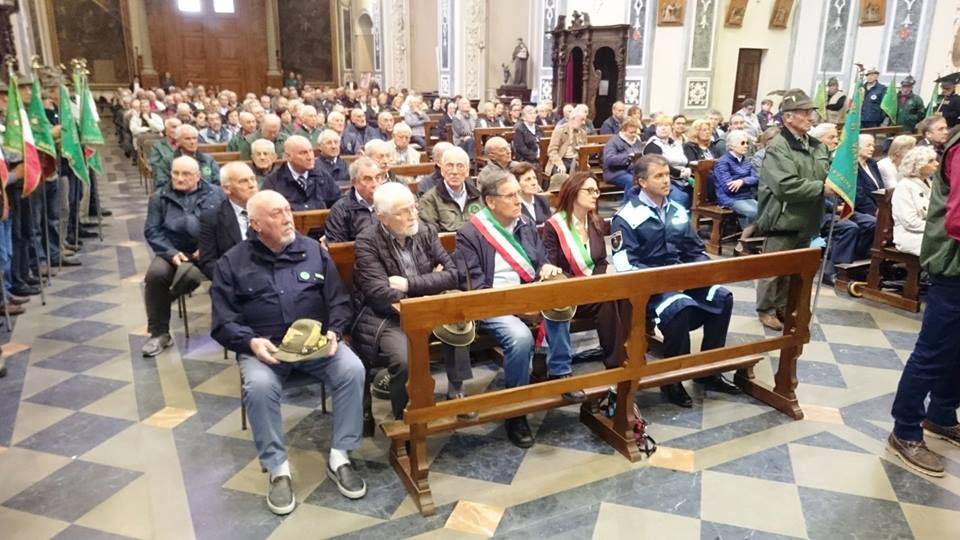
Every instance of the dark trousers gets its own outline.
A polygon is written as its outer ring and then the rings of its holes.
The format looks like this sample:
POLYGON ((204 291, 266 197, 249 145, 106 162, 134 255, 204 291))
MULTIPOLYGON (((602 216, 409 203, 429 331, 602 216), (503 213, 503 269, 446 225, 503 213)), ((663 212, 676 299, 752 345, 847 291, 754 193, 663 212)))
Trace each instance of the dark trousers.
POLYGON ((16 288, 28 287, 26 280, 29 276, 31 265, 30 255, 33 238, 33 223, 30 199, 21 198, 23 183, 22 179, 7 186, 7 193, 10 209, 12 236, 11 287, 16 288))
POLYGON ((92 169, 89 172, 91 178, 90 187, 90 200, 88 217, 93 218, 97 218, 99 215, 99 194, 98 185, 101 180, 92 169))
POLYGON ((60 250, 59 221, 60 214, 59 179, 53 179, 42 183, 31 197, 34 227, 34 245, 38 251, 39 260, 46 262, 47 256, 47 246, 45 242, 49 242, 50 257, 55 265, 60 260, 60 250), (43 230, 44 220, 44 208, 46 212, 47 235, 45 239, 43 230))
POLYGON ((607 369, 619 367, 626 360, 626 351, 625 346, 630 326, 630 303, 625 300, 618 300, 577 306, 576 319, 593 319, 597 331, 599 340, 604 356, 604 364, 607 369))
POLYGON ((176 270, 175 266, 161 257, 155 255, 145 275, 145 286, 144 293, 148 324, 148 331, 151 337, 158 336, 169 332, 169 326, 171 314, 171 304, 176 298, 171 295, 170 289, 176 270))
MULTIPOLYGON (((396 322, 387 320, 381 334, 379 344, 379 356, 386 358, 388 371, 390 375, 390 396, 393 415, 397 419, 402 419, 408 400, 406 385, 408 378, 408 342, 407 337, 396 322)), ((443 345, 442 352, 448 380, 457 383, 472 378, 469 355, 469 347, 454 347, 447 345, 443 345)))
POLYGON ((76 244, 78 239, 76 228, 77 224, 77 216, 84 187, 81 180, 70 170, 69 166, 64 165, 62 168, 65 172, 68 179, 68 221, 66 229, 67 242, 76 244))
MULTIPOLYGON (((658 324, 663 336, 663 358, 669 358, 691 353, 690 332, 702 326, 703 330, 703 337, 701 345, 701 351, 720 348, 724 346, 732 313, 733 301, 732 296, 728 296, 720 314, 714 314, 698 308, 692 307, 684 308, 667 321, 658 324)), ((698 382, 704 381, 708 378, 699 378, 698 382)))
POLYGON ((958 424, 957 409, 960 405, 960 332, 956 331, 960 323, 960 278, 948 278, 933 276, 927 299, 927 303, 920 332, 913 351, 902 373, 892 408, 892 415, 895 421, 894 432, 899 439, 918 441, 923 439, 921 423, 925 418, 936 425, 948 427, 958 424), (924 402, 929 394, 930 401, 925 409, 924 402))

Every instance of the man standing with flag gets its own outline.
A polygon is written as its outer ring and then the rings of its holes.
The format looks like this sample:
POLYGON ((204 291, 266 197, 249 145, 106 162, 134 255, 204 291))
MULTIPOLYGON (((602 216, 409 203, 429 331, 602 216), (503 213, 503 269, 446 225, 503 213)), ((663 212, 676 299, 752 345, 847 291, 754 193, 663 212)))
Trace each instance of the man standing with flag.
POLYGON ((881 104, 883 97, 886 93, 887 87, 877 81, 879 71, 875 68, 871 68, 866 73, 866 80, 862 85, 855 87, 859 90, 861 87, 864 92, 861 114, 862 118, 862 125, 864 128, 879 127, 882 123, 884 119, 884 113, 881 108, 881 104))
MULTIPOLYGON (((766 237, 764 252, 783 251, 808 247, 812 239, 817 236, 824 206, 824 196, 833 196, 834 192, 825 182, 830 162, 829 152, 824 144, 807 134, 811 127, 811 116, 815 105, 802 89, 792 89, 785 92, 781 105, 783 117, 783 130, 769 143, 760 173, 757 224, 760 234, 766 237)), ((789 277, 760 280, 757 289, 757 314, 764 327, 779 331, 783 329, 781 318, 786 307, 789 277)))
POLYGON ((898 112, 894 119, 896 123, 902 126, 906 132, 913 133, 917 124, 925 117, 925 108, 922 99, 913 92, 915 80, 912 76, 908 75, 901 83, 899 92, 897 96, 898 108, 898 112))

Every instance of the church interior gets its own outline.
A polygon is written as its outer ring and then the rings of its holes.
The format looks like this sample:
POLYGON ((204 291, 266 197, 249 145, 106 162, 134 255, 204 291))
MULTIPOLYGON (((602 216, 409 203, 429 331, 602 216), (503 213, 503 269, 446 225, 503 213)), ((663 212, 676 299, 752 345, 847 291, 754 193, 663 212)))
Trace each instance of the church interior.
POLYGON ((957 539, 960 529, 960 209, 960 94, 960 0, 0 0, 0 124, 3 215, 0 221, 0 539, 570 538, 769 539, 957 539))

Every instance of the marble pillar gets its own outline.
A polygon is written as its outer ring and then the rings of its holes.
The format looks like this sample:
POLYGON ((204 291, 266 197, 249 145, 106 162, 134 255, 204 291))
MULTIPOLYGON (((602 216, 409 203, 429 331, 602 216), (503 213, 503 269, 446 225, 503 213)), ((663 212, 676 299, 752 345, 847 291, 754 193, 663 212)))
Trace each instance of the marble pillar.
POLYGON ((278 62, 277 15, 277 5, 276 0, 266 0, 265 11, 266 36, 267 50, 267 85, 272 87, 281 86, 283 76, 279 69, 278 62))
POLYGON ((410 22, 410 9, 409 0, 389 0, 384 7, 384 19, 389 22, 384 26, 383 43, 387 84, 399 88, 410 87, 410 22))
POLYGON ((141 86, 150 88, 159 85, 159 75, 153 64, 149 30, 144 0, 128 0, 131 39, 134 50, 134 63, 137 64, 137 55, 141 63, 140 70, 141 86))
POLYGON ((455 71, 454 48, 454 41, 456 34, 454 22, 455 15, 452 0, 438 0, 438 51, 437 55, 438 73, 438 91, 441 96, 451 97, 455 95, 453 81, 455 71))

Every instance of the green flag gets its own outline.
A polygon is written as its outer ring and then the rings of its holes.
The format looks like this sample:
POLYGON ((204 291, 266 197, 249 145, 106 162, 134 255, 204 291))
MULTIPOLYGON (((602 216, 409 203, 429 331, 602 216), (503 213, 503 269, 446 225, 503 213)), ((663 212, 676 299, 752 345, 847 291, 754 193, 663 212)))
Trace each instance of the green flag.
POLYGON ((52 128, 43 106, 40 86, 38 81, 34 80, 31 91, 31 98, 27 113, 33 132, 34 139, 37 150, 46 154, 55 159, 57 158, 56 145, 52 132, 52 128))
POLYGON ((78 91, 78 98, 80 106, 79 137, 84 149, 87 164, 98 174, 104 174, 98 151, 91 145, 100 145, 105 143, 99 127, 99 118, 94 100, 89 88, 87 79, 84 75, 80 80, 82 91, 78 91))
POLYGON ((939 98, 938 88, 935 84, 925 113, 925 117, 930 117, 935 113, 936 107, 936 103, 939 98))
POLYGON ((82 146, 80 140, 68 90, 62 83, 59 88, 60 92, 59 108, 61 120, 61 151, 75 175, 82 181, 88 184, 90 180, 82 146))
POLYGON ((892 124, 896 123, 899 110, 896 86, 896 76, 895 73, 892 82, 888 85, 880 106, 881 110, 890 118, 892 124))
POLYGON ((817 88, 813 102, 821 120, 826 121, 826 113, 827 95, 826 86, 823 80, 821 80, 817 88))
POLYGON ((826 181, 842 200, 844 204, 844 209, 841 215, 841 219, 846 219, 853 214, 857 185, 858 158, 861 112, 863 97, 862 78, 858 78, 857 82, 854 86, 855 90, 852 105, 847 113, 840 141, 833 157, 826 181))

